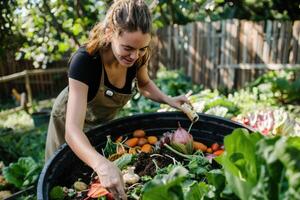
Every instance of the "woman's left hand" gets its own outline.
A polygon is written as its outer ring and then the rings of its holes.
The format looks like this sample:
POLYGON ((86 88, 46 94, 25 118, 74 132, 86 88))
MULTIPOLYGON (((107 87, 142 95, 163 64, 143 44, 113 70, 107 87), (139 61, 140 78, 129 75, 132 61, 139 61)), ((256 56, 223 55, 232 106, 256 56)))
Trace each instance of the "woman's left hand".
POLYGON ((191 105, 191 104, 188 99, 185 95, 179 95, 181 96, 170 97, 169 101, 167 102, 170 106, 175 108, 181 110, 181 106, 183 103, 187 103, 187 104, 191 105))

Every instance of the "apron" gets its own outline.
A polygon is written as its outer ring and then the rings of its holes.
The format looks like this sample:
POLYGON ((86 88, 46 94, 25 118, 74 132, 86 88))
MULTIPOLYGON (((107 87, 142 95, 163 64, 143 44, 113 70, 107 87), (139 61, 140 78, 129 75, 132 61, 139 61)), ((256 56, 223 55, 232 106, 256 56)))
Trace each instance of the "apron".
MULTIPOLYGON (((116 115, 124 106, 131 98, 133 95, 133 90, 136 89, 136 81, 133 81, 134 85, 133 84, 131 94, 127 94, 119 93, 105 86, 104 81, 104 67, 102 64, 102 71, 100 83, 99 88, 95 97, 87 104, 87 108, 84 126, 83 132, 85 132, 94 126, 113 119, 116 115)), ((65 127, 66 111, 68 96, 68 87, 66 87, 59 95, 56 99, 53 106, 49 123, 47 138, 46 142, 45 159, 47 161, 61 145, 65 143, 65 127)))

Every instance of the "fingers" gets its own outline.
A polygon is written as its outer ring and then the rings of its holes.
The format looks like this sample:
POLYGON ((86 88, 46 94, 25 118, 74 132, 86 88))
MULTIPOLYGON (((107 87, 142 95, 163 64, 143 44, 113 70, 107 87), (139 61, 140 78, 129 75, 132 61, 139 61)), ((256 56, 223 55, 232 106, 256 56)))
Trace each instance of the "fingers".
POLYGON ((112 194, 115 200, 127 200, 127 197, 123 187, 121 183, 118 184, 114 187, 109 188, 109 190, 112 194))
POLYGON ((109 176, 100 177, 101 184, 110 191, 115 200, 127 200, 127 198, 126 194, 124 190, 125 185, 124 184, 122 177, 118 175, 117 175, 113 177, 109 176))
POLYGON ((114 199, 116 200, 120 200, 119 195, 117 191, 113 186, 112 188, 107 189, 111 192, 111 193, 114 199))
POLYGON ((123 187, 122 187, 120 184, 118 188, 117 186, 117 191, 120 199, 123 200, 127 200, 127 197, 123 187))
POLYGON ((122 174, 120 172, 120 178, 116 188, 117 191, 120 199, 123 200, 127 200, 127 196, 124 189, 125 188, 125 184, 123 180, 122 174))

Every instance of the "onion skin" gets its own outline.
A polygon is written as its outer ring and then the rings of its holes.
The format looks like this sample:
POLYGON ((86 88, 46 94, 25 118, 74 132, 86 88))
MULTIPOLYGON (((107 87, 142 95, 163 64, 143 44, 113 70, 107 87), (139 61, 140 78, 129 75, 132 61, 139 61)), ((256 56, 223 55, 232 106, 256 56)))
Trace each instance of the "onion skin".
POLYGON ((193 139, 192 135, 187 132, 186 130, 181 127, 180 127, 172 134, 171 138, 171 142, 170 143, 173 148, 182 153, 189 155, 193 153, 193 139))

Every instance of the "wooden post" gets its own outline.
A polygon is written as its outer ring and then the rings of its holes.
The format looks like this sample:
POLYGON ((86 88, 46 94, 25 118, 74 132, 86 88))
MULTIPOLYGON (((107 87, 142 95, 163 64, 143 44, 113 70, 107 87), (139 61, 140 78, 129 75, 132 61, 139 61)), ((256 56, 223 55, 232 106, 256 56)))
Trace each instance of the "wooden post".
POLYGON ((28 96, 28 101, 31 106, 32 104, 32 92, 30 84, 29 74, 27 70, 25 70, 25 85, 28 96))

